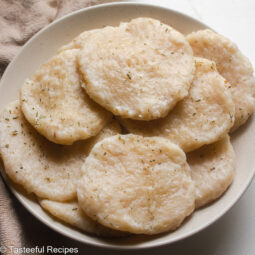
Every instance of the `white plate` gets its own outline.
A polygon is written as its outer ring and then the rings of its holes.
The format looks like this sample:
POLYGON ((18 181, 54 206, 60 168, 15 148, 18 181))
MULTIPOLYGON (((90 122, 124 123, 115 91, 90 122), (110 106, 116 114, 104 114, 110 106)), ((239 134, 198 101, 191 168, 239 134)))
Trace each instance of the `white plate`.
MULTIPOLYGON (((1 81, 0 88, 0 111, 10 102, 18 98, 20 87, 26 78, 30 76, 41 64, 54 55, 59 47, 67 43, 77 35, 85 30, 102 27, 106 25, 118 25, 120 21, 127 21, 133 18, 144 16, 158 19, 165 23, 170 25, 186 34, 199 29, 207 28, 207 26, 185 15, 162 7, 158 7, 150 5, 133 3, 113 3, 84 9, 69 15, 51 24, 39 32, 25 45, 20 53, 12 62, 8 67, 1 81)), ((231 138, 237 155, 237 161, 236 174, 234 182, 222 198, 210 205, 202 209, 195 212, 180 228, 173 232, 151 237, 138 236, 121 239, 109 240, 90 236, 57 221, 42 210, 34 199, 23 194, 17 189, 5 178, 13 193, 18 199, 32 214, 51 228, 62 234, 74 239, 85 243, 103 247, 122 249, 145 248, 171 243, 194 234, 210 225, 218 219, 234 205, 247 188, 253 177, 255 170, 255 158, 253 154, 255 130, 255 123, 254 118, 251 118, 246 125, 239 129, 237 133, 231 138)))

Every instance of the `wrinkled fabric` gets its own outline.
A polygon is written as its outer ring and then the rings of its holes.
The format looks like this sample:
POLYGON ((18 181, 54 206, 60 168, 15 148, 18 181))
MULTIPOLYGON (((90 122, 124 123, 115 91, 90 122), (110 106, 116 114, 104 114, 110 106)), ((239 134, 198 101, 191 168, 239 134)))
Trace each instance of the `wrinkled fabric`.
POLYGON ((55 0, 35 1, 37 0, 1 0, 0 3, 0 76, 8 64, 19 51, 28 39, 42 28, 51 22, 55 19, 58 8, 58 2, 55 0))
MULTIPOLYGON (((44 27, 54 20, 63 16, 73 11, 89 6, 106 2, 113 2, 113 0, 35 0, 0 0, 0 78, 9 63, 21 49, 28 39, 44 27)), ((64 237, 50 229, 39 221, 26 210, 11 193, 0 176, 0 253, 5 255, 14 254, 8 247, 12 246, 17 247, 45 247, 49 245, 56 247, 78 247, 80 254, 84 254, 89 248, 68 238, 64 237)), ((43 254, 41 253, 33 253, 36 254, 43 254)))

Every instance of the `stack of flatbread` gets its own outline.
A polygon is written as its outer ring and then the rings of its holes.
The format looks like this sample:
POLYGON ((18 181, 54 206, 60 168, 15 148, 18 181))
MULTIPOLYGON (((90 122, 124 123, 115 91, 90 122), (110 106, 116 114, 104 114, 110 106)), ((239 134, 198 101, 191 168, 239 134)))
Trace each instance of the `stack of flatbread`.
POLYGON ((41 66, 23 85, 20 91, 20 99, 9 104, 0 115, 0 152, 4 165, 5 172, 12 181, 20 185, 29 193, 34 193, 43 209, 60 220, 89 233, 102 236, 122 236, 128 233, 150 235, 173 230, 179 227, 185 218, 195 210, 219 198, 233 182, 235 166, 235 155, 228 133, 233 131, 246 122, 255 109, 255 81, 252 67, 249 61, 239 50, 236 45, 221 35, 209 30, 197 31, 185 36, 170 26, 150 18, 137 18, 116 27, 107 26, 103 28, 83 32, 68 44, 61 47, 55 56, 41 66))

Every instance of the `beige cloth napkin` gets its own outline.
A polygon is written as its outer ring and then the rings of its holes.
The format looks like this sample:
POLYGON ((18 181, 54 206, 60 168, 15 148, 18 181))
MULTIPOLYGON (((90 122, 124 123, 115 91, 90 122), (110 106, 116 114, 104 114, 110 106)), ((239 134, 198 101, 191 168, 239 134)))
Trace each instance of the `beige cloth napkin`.
MULTIPOLYGON (((54 20, 70 12, 89 6, 105 2, 112 2, 115 0, 38 0, 0 0, 0 78, 8 64, 19 51, 28 39, 42 28, 54 20)), ((24 208, 10 192, 0 177, 0 253, 7 255, 14 254, 8 246, 21 247, 40 247, 50 245, 57 247, 77 247, 79 250, 79 254, 90 254, 91 247, 88 247, 64 237, 51 230, 36 219, 24 208), (4 247, 7 247, 6 252, 4 247)), ((43 254, 34 252, 33 254, 43 254)), ((44 254, 53 254, 47 253, 44 254)))

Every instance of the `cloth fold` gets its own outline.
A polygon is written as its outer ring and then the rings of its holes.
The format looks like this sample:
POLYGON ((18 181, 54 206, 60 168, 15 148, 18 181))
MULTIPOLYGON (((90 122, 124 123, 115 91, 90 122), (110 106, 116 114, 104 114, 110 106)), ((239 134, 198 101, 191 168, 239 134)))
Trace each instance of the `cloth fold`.
MULTIPOLYGON (((0 79, 8 64, 21 49, 28 39, 41 29, 56 19, 76 10, 93 5, 108 2, 114 2, 114 0, 0 0, 0 79)), ((84 248, 82 244, 61 236, 48 228, 29 213, 17 200, 10 192, 0 177, 0 253, 5 255, 14 254, 9 247, 11 246, 18 247, 31 247, 52 245, 55 247, 79 247, 79 254, 86 254, 81 252, 84 248)), ((43 254, 34 252, 33 254, 43 254)))

